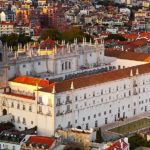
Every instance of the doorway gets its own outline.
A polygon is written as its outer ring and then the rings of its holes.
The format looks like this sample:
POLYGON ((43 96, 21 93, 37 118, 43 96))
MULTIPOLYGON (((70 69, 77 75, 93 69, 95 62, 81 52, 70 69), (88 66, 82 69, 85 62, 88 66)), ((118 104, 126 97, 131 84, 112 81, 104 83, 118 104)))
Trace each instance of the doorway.
POLYGON ((7 110, 5 109, 3 109, 3 115, 7 115, 7 110))

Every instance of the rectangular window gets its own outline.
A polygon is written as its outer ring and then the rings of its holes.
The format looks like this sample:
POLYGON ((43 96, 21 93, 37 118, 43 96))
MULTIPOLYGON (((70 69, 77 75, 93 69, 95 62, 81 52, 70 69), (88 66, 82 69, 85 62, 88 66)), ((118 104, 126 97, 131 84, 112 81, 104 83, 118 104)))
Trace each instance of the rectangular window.
POLYGON ((31 112, 32 111, 32 107, 30 105, 29 107, 29 111, 31 112))
POLYGON ((84 94, 84 99, 86 99, 86 94, 84 94))
POLYGON ((98 127, 98 121, 95 121, 95 127, 98 127))
POLYGON ((23 118, 23 124, 26 124, 26 120, 27 119, 23 118))
POLYGON ((70 99, 69 95, 68 97, 67 95, 66 100, 69 101, 70 99))
POLYGON ((25 110, 25 105, 23 105, 23 110, 25 110))
POLYGON ((87 131, 89 127, 88 126, 88 122, 86 125, 86 129, 87 131))
POLYGON ((20 123, 20 117, 18 117, 17 120, 18 123, 20 123))
POLYGON ((124 85, 124 89, 126 89, 126 85, 124 85))
POLYGON ((27 67, 25 66, 27 65, 23 64, 23 68, 27 67))
POLYGON ((78 104, 76 104, 76 108, 78 108, 78 104))
POLYGON ((93 97, 95 97, 95 92, 93 92, 93 97))
POLYGON ((57 98, 57 105, 60 105, 60 98, 57 98))
POLYGON ((39 106, 39 113, 42 113, 42 108, 43 107, 39 106))
POLYGON ((42 97, 40 95, 39 99, 39 103, 42 104, 42 97))
POLYGON ((70 105, 67 105, 67 111, 70 111, 70 105))
POLYGON ((78 99, 77 95, 75 98, 76 102, 78 99))
POLYGON ((14 103, 12 101, 11 106, 13 109, 14 107, 14 103))
POLYGON ((17 109, 20 109, 20 104, 17 104, 17 109))

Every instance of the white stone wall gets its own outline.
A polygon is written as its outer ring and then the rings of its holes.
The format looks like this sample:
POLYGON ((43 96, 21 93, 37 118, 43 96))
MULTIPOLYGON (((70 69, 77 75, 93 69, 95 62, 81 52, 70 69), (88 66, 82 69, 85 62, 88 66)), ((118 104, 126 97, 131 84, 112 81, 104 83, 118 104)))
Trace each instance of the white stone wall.
POLYGON ((12 143, 8 142, 0 141, 0 149, 4 149, 13 150, 20 150, 21 148, 20 144, 12 143))
POLYGON ((87 123, 89 128, 94 127, 95 127, 95 123, 97 120, 97 125, 100 126, 106 124, 106 120, 107 118, 107 123, 111 123, 120 118, 125 117, 131 117, 133 116, 144 112, 150 110, 150 104, 149 106, 150 98, 149 94, 150 90, 150 79, 149 74, 145 74, 145 75, 130 77, 116 81, 108 82, 101 84, 93 86, 80 89, 77 89, 72 92, 70 91, 59 94, 58 95, 57 97, 60 98, 62 105, 58 106, 56 106, 56 111, 65 112, 66 110, 66 106, 65 102, 66 100, 66 96, 70 95, 73 102, 74 103, 70 104, 70 108, 72 109, 72 113, 61 115, 57 117, 56 118, 56 128, 60 125, 65 128, 69 121, 70 121, 74 128, 75 127, 80 126, 85 129, 87 123), (135 81, 138 86, 134 85, 135 81), (86 99, 85 97, 84 93, 85 95, 86 93, 86 99), (101 93, 103 90, 103 94, 101 93), (76 97, 77 95, 77 99, 76 101, 76 97))
POLYGON ((74 51, 63 55, 55 54, 57 55, 41 56, 33 56, 32 58, 26 57, 22 58, 20 57, 15 60, 9 62, 8 77, 10 79, 14 77, 16 76, 14 75, 30 75, 33 73, 39 74, 49 72, 54 73, 54 75, 59 75, 73 72, 78 71, 78 69, 82 66, 88 66, 86 65, 92 66, 96 63, 99 62, 99 64, 103 64, 104 62, 104 46, 102 45, 93 45, 85 46, 87 45, 83 46, 80 46, 76 53, 74 51), (62 64, 66 62, 70 62, 70 68, 68 65, 67 69, 62 69, 62 64))
POLYGON ((15 95, 1 94, 0 95, 0 101, 1 99, 0 107, 1 111, 0 112, 0 116, 4 115, 3 114, 3 110, 5 109, 7 110, 7 114, 12 114, 13 118, 13 123, 16 127, 16 129, 21 130, 25 130, 25 128, 32 128, 36 126, 37 126, 38 132, 38 134, 43 135, 47 135, 49 136, 54 134, 54 100, 53 102, 54 99, 51 94, 47 93, 37 92, 35 90, 36 88, 37 87, 24 84, 14 83, 15 82, 10 82, 9 85, 13 90, 13 94, 15 91, 18 95, 20 92, 20 96, 15 95), (29 96, 33 95, 34 92, 35 94, 35 99, 30 99, 23 96, 23 95, 27 95, 29 96), (42 101, 38 101, 40 100, 39 97, 42 97, 42 101))
POLYGON ((149 62, 140 61, 130 60, 124 59, 120 59, 118 58, 105 56, 105 61, 106 63, 110 63, 111 65, 116 67, 116 69, 120 69, 119 68, 121 69, 134 66, 139 65, 145 64, 149 62))
MULTIPOLYGON (((29 99, 22 97, 13 96, 5 94, 0 94, 1 104, 1 110, 5 109, 7 110, 7 113, 11 113, 14 117, 14 123, 19 130, 23 130, 26 128, 24 127, 31 128, 37 125, 38 129, 38 133, 41 135, 53 135, 56 128, 61 127, 65 128, 69 126, 75 127, 80 126, 84 129, 86 129, 86 127, 91 128, 96 127, 97 122, 97 126, 101 126, 107 123, 111 123, 120 118, 125 117, 130 117, 150 110, 150 104, 149 106, 150 98, 150 73, 146 74, 134 76, 118 80, 95 85, 83 88, 77 89, 55 94, 51 94, 50 92, 44 92, 40 91, 35 93, 35 100, 29 99), (66 102, 67 96, 69 96, 69 102, 66 102), (32 108, 31 112, 29 109, 30 105, 32 108), (23 123, 23 118, 25 118, 25 123, 23 123), (18 104, 20 105, 20 108, 17 108, 18 104), (23 110, 23 104, 26 107, 23 110), (3 105, 3 101, 5 101, 5 105, 3 105), (11 105, 13 101, 13 106, 11 105)), ((18 91, 16 90, 27 92, 27 93, 34 92, 35 86, 24 85, 22 84, 10 82, 9 84, 13 90, 18 91)), ((2 116, 2 110, 0 113, 2 116)))

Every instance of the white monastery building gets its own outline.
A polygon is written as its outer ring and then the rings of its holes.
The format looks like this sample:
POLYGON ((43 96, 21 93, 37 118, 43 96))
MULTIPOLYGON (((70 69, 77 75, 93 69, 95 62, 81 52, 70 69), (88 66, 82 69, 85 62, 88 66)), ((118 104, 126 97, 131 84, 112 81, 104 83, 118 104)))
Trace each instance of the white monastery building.
MULTIPOLYGON (((6 50, 1 52, 1 65, 4 69, 3 74, 0 81, 9 79, 8 83, 6 83, 5 88, 2 88, 0 95, 0 106, 1 108, 0 115, 12 114, 13 118, 12 121, 18 130, 23 130, 27 128, 31 128, 37 126, 38 135, 54 135, 56 130, 60 128, 68 128, 80 126, 83 129, 88 129, 97 127, 114 122, 120 118, 128 118, 150 110, 149 101, 150 103, 150 72, 149 55, 138 54, 140 55, 139 59, 134 60, 134 58, 126 57, 124 61, 122 57, 116 56, 104 56, 104 44, 94 43, 96 44, 86 43, 84 38, 83 43, 77 44, 76 39, 73 45, 64 44, 64 41, 61 46, 56 44, 52 49, 47 45, 45 49, 44 47, 47 43, 51 43, 50 38, 45 45, 44 41, 36 50, 36 44, 31 47, 28 44, 22 51, 19 45, 19 50, 14 56, 10 47, 8 54, 8 59, 3 59, 2 55, 6 56, 6 50), (133 63, 122 64, 126 61, 133 63), (115 63, 119 60, 119 64, 115 63)), ((129 52, 124 52, 128 55, 131 56, 129 52)), ((3 48, 6 49, 7 45, 3 48)))

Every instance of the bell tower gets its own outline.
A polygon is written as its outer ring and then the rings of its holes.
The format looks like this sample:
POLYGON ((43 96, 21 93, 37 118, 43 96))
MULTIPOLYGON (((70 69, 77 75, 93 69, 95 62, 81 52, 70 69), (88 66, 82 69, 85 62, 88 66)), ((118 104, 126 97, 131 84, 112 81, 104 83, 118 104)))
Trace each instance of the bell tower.
POLYGON ((7 72, 8 68, 7 63, 7 46, 4 47, 2 44, 1 40, 0 42, 0 89, 6 87, 7 85, 8 79, 7 72))

